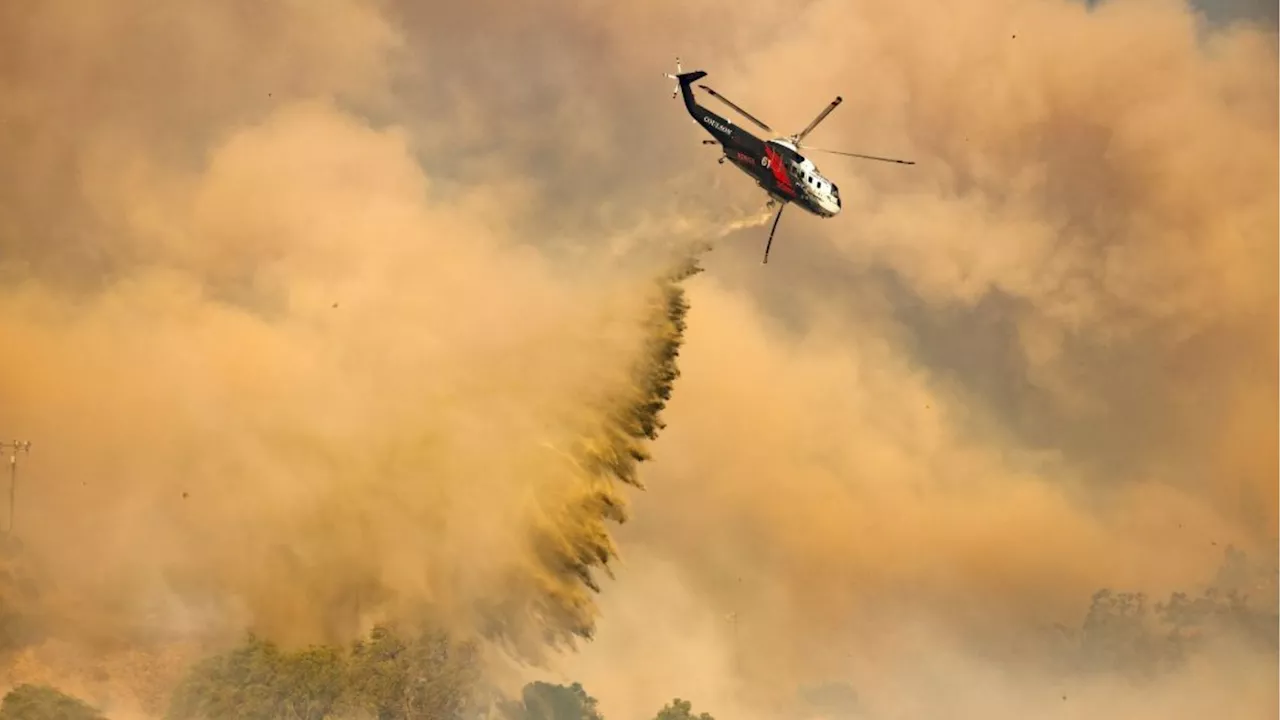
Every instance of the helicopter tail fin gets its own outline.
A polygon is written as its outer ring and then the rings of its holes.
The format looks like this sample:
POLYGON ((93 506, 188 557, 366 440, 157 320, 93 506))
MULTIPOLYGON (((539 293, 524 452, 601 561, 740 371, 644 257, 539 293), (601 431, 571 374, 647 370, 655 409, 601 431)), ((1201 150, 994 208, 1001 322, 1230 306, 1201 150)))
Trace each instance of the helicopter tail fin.
POLYGON ((700 71, 683 72, 679 57, 676 57, 676 74, 666 73, 665 77, 676 80, 678 83, 672 94, 673 99, 677 97, 683 88, 686 92, 689 85, 707 74, 705 71, 700 71))

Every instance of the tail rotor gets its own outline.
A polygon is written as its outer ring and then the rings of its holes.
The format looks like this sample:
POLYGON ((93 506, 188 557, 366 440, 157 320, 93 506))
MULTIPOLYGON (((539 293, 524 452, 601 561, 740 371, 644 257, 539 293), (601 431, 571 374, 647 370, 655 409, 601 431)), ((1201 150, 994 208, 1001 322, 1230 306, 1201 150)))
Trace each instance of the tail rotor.
POLYGON ((682 72, 682 65, 679 57, 677 55, 676 60, 676 74, 667 73, 663 75, 668 78, 677 81, 677 85, 673 89, 672 98, 675 99, 679 96, 680 90, 678 77, 682 72))

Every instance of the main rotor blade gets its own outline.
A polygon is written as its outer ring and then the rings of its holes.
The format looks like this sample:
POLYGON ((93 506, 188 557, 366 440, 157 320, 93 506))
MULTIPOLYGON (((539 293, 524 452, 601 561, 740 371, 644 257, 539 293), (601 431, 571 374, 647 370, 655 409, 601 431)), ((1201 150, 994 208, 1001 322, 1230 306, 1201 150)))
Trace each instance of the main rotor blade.
POLYGON ((842 102, 842 97, 837 96, 807 127, 794 137, 794 142, 799 143, 806 136, 842 102))
POLYGON ((805 152, 823 152, 864 159, 896 163, 910 165, 915 165, 914 161, 867 155, 855 153, 804 146, 805 152))
POLYGON ((766 245, 762 264, 767 264, 771 244, 781 215, 786 206, 784 201, 779 208, 770 231, 766 245))
POLYGON ((770 127, 713 89, 705 85, 699 84, 698 87, 707 92, 714 97, 724 103, 749 120, 764 130, 771 133, 774 132, 770 127))

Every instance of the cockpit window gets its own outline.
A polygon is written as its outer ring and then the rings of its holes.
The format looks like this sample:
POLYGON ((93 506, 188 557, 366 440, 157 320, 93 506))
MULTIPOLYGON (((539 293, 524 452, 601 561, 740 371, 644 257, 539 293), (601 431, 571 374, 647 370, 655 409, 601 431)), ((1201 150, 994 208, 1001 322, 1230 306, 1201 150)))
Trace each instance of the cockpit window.
POLYGON ((838 188, 833 182, 830 187, 832 195, 837 198, 839 197, 839 193, 838 188))

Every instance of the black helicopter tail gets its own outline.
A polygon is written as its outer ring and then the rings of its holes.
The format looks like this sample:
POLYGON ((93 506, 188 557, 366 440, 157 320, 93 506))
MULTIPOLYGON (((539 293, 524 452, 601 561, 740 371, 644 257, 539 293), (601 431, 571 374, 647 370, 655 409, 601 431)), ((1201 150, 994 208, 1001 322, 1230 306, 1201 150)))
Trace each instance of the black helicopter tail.
POLYGON ((676 80, 678 84, 677 88, 673 89, 672 99, 683 93, 684 103, 691 113, 697 113, 697 104, 692 94, 690 85, 708 74, 704 71, 700 70, 683 73, 679 57, 676 57, 676 74, 664 74, 667 78, 676 80))
POLYGON ((702 109, 698 104, 693 94, 692 87, 692 83, 708 75, 705 71, 698 70, 693 72, 677 75, 677 79, 680 84, 680 91, 683 97, 684 103, 688 111, 696 116, 702 109))

